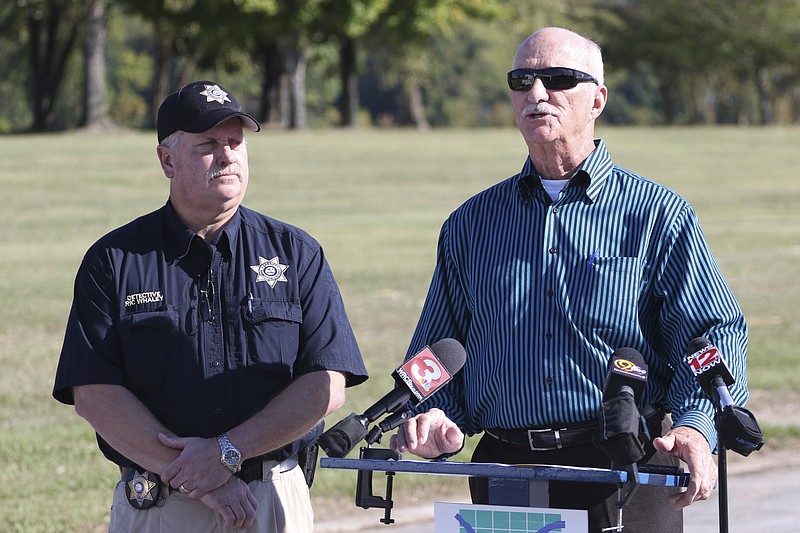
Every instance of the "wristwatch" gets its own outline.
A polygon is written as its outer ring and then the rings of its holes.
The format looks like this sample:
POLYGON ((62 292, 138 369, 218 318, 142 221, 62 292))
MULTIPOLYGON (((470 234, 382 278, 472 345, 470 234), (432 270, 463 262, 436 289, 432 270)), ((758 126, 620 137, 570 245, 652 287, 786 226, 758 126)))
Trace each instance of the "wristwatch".
POLYGON ((221 453, 220 459, 223 465, 227 467, 234 474, 241 470, 242 459, 241 452, 233 445, 224 433, 216 438, 220 447, 221 453))

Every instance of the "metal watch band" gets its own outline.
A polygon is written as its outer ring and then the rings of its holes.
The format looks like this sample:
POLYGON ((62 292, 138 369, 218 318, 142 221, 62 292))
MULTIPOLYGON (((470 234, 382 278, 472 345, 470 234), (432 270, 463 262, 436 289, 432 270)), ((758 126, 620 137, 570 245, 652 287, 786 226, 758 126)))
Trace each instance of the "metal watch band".
POLYGON ((217 439, 221 452, 220 459, 223 465, 227 467, 234 474, 238 472, 241 468, 242 459, 240 451, 231 443, 226 434, 221 434, 217 439), (228 459, 228 455, 234 455, 236 458, 235 462, 228 459))

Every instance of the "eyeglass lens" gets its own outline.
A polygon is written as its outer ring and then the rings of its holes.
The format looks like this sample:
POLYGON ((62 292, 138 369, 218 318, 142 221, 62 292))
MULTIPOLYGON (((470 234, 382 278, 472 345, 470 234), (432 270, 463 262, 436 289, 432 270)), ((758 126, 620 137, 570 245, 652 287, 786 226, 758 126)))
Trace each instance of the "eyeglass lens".
POLYGON ((564 68, 550 68, 548 69, 517 69, 513 70, 508 73, 508 84, 510 89, 516 91, 527 91, 531 89, 537 77, 541 80, 545 88, 549 90, 563 90, 574 88, 578 83, 585 82, 598 83, 591 75, 577 70, 564 68))

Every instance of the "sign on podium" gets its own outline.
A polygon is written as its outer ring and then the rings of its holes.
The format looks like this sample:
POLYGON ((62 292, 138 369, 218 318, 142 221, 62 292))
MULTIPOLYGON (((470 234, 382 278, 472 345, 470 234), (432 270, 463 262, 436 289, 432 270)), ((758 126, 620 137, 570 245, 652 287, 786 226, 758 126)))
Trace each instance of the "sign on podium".
POLYGON ((434 506, 434 519, 435 533, 548 533, 552 532, 565 533, 586 533, 588 529, 587 510, 572 510, 491 505, 478 505, 458 503, 446 503, 436 502, 434 506))

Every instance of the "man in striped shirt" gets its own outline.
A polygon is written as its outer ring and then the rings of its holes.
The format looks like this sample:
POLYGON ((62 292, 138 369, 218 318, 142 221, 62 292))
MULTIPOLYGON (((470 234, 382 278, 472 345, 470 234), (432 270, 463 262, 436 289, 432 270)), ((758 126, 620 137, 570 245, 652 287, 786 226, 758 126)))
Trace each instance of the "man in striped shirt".
MULTIPOLYGON (((519 48, 508 81, 517 124, 530 151, 520 173, 472 197, 447 218, 440 233, 436 270, 408 355, 442 338, 453 337, 464 345, 468 356, 464 368, 446 388, 424 406, 430 409, 408 420, 392 439, 393 448, 429 458, 460 451, 466 436, 484 432, 472 459, 480 462, 533 463, 607 467, 610 461, 592 442, 603 397, 603 386, 611 354, 626 346, 642 353, 650 374, 639 405, 647 413, 651 438, 641 463, 677 465, 682 458, 692 475, 686 492, 671 493, 667 488, 641 487, 625 508, 625 531, 682 532, 682 507, 708 498, 716 481, 714 408, 696 382, 684 358, 691 339, 706 335, 724 352, 736 381, 730 392, 739 405, 748 400, 745 372, 747 330, 742 312, 713 259, 692 206, 672 191, 614 165, 603 141, 594 139, 594 124, 606 104, 601 51, 596 44, 568 30, 547 27, 530 36, 519 48), (532 434, 544 444, 528 440, 532 434)), ((588 509, 591 532, 616 526, 617 499, 614 486, 550 482, 549 495, 551 507, 588 509)), ((487 502, 486 480, 471 480, 473 502, 487 502)))

